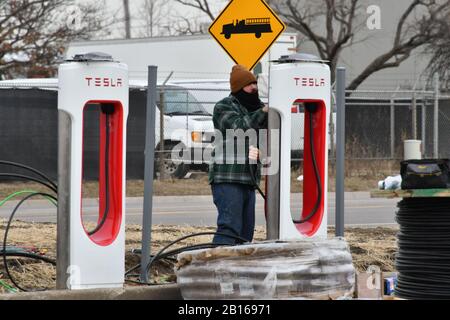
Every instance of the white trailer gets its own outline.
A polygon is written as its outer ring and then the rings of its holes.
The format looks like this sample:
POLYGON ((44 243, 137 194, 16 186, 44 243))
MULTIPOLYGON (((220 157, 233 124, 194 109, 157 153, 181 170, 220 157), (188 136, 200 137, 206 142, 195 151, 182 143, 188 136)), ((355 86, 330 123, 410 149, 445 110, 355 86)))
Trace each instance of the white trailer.
MULTIPOLYGON (((115 40, 103 40, 74 42, 70 43, 65 53, 65 58, 71 58, 76 54, 90 52, 104 52, 113 56, 116 60, 128 64, 130 72, 130 79, 147 79, 147 66, 152 65, 158 66, 158 74, 159 80, 163 80, 173 71, 172 79, 228 79, 232 67, 235 63, 210 35, 196 35, 194 36, 184 36, 162 37, 115 40)), ((295 52, 297 44, 297 37, 295 33, 283 33, 262 58, 260 68, 254 67, 257 73, 268 74, 270 60, 276 60, 282 55, 288 55, 295 52)))

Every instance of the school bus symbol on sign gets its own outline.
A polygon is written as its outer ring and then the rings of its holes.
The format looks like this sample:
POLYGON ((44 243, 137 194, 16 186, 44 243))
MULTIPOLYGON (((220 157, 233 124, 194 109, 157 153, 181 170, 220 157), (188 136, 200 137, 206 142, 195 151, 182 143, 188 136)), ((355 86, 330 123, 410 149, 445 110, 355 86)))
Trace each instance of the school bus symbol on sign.
POLYGON ((236 64, 240 64, 245 66, 251 70, 255 66, 285 29, 285 25, 282 22, 264 0, 232 0, 219 15, 210 27, 209 31, 213 38, 217 41, 236 64))

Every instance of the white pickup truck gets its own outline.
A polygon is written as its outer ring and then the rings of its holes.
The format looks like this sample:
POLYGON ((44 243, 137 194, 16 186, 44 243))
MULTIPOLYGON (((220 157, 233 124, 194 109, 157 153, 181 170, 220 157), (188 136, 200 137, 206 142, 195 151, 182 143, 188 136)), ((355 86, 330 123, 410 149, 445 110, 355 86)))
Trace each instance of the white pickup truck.
POLYGON ((157 154, 159 154, 161 137, 160 132, 160 114, 161 98, 164 98, 164 142, 165 158, 164 165, 166 174, 179 178, 184 177, 190 170, 197 169, 204 171, 208 170, 209 157, 214 131, 212 116, 194 96, 190 91, 180 85, 168 84, 163 88, 159 87, 158 92, 156 113, 155 136, 157 154), (175 147, 179 148, 181 147, 189 152, 188 160, 184 162, 174 161, 171 150, 175 147))
MULTIPOLYGON (((201 80, 195 79, 193 80, 174 80, 173 83, 189 90, 190 94, 194 96, 198 102, 200 102, 207 111, 212 114, 214 109, 215 103, 229 95, 230 92, 228 79, 203 79, 201 80)), ((303 158, 304 138, 304 113, 303 108, 293 105, 291 106, 292 113, 291 146, 293 162, 297 162, 303 158)), ((258 85, 260 93, 260 97, 263 102, 267 104, 268 98, 268 78, 264 75, 260 75, 258 78, 258 85)), ((330 118, 333 127, 328 125, 328 148, 331 149, 330 139, 332 128, 335 129, 336 119, 336 113, 334 109, 330 118)), ((336 140, 336 131, 333 129, 334 143, 336 140)))

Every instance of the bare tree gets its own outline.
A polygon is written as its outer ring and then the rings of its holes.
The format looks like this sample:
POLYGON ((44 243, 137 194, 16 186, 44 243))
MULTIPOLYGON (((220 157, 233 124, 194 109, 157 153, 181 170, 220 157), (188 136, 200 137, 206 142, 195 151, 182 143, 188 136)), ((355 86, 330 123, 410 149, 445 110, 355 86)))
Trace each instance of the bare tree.
POLYGON ((187 16, 183 13, 179 13, 172 5, 174 1, 160 0, 144 0, 140 12, 140 18, 144 23, 142 29, 141 34, 148 37, 161 36, 189 35, 204 34, 208 28, 205 28, 204 17, 197 15, 192 15, 187 16))
POLYGON ((272 6, 284 20, 288 26, 296 30, 314 43, 321 58, 330 61, 331 70, 335 70, 340 55, 342 51, 346 46, 350 45, 355 33, 361 26, 361 24, 356 25, 355 20, 359 6, 359 0, 322 0, 318 1, 313 4, 306 5, 305 1, 299 1, 286 0, 282 1, 273 1, 272 6))
POLYGON ((413 0, 401 17, 397 25, 396 31, 392 45, 386 52, 375 59, 350 83, 349 89, 355 89, 372 74, 380 70, 397 67, 404 61, 409 58, 413 50, 423 47, 441 38, 440 25, 446 18, 446 14, 450 9, 450 1, 446 0, 439 4, 433 0, 424 1, 418 0, 413 0), (423 9, 423 14, 417 14, 416 9, 423 9))
MULTIPOLYGON (((355 29, 355 19, 360 13, 360 0, 322 0, 317 3, 322 9, 317 8, 313 10, 302 1, 286 0, 282 1, 273 1, 275 8, 288 25, 299 32, 313 42, 321 58, 329 61, 334 71, 343 49, 353 43, 357 29, 355 29), (325 33, 321 32, 323 28, 315 28, 314 21, 324 21, 326 28, 325 33)), ((420 0, 412 0, 402 15, 397 24, 392 44, 385 52, 368 63, 361 73, 354 78, 349 85, 347 89, 355 89, 371 75, 376 72, 384 69, 397 67, 411 55, 412 51, 425 45, 434 39, 440 36, 436 28, 444 17, 442 13, 450 9, 450 1, 420 0)))
POLYGON ((210 5, 209 0, 174 0, 174 1, 187 6, 195 8, 201 11, 205 14, 213 21, 215 20, 215 16, 212 11, 210 5))
POLYGON ((143 36, 150 37, 159 36, 162 34, 162 30, 164 23, 168 20, 171 15, 171 8, 167 0, 145 0, 140 11, 140 16, 144 23, 144 28, 143 33, 142 31, 143 36))
POLYGON ((13 0, 0 2, 0 78, 11 78, 16 76, 39 77, 49 77, 55 74, 57 60, 62 57, 66 44, 75 39, 87 39, 104 29, 102 22, 98 18, 99 6, 88 5, 80 6, 74 6, 74 1, 60 0, 13 0))
MULTIPOLYGON (((330 61, 333 81, 336 67, 342 52, 345 48, 365 39, 358 39, 359 31, 366 21, 360 18, 366 16, 366 12, 362 10, 362 0, 269 0, 267 1, 288 26, 302 35, 313 43, 322 59, 330 61)), ((445 14, 450 10, 450 0, 408 0, 409 4, 397 23, 391 46, 382 54, 370 61, 360 74, 353 78, 347 89, 355 89, 359 86, 371 75, 380 70, 397 67, 408 58, 414 50, 421 48, 443 37, 438 26, 449 17, 445 14)), ((174 0, 180 3, 196 8, 213 20, 214 16, 211 11, 210 0, 174 0)))
POLYGON ((188 35, 205 34, 207 29, 207 28, 204 27, 204 23, 201 22, 201 18, 197 17, 196 18, 192 17, 188 18, 186 17, 180 16, 174 23, 172 28, 175 34, 178 35, 188 35))
POLYGON ((431 76, 436 73, 440 75, 441 82, 443 87, 449 90, 450 78, 450 15, 449 13, 447 20, 441 21, 440 29, 441 37, 438 37, 431 42, 427 47, 425 53, 432 56, 432 57, 428 66, 428 71, 431 76))

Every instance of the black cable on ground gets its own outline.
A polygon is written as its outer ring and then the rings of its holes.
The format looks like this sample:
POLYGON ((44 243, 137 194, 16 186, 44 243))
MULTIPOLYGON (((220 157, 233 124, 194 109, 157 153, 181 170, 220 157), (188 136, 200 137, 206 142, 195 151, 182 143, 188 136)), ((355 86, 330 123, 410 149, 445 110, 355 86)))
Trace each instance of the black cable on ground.
MULTIPOLYGON (((177 259, 171 257, 183 252, 191 251, 195 250, 204 249, 215 248, 219 246, 233 246, 225 243, 200 243, 202 244, 190 245, 186 246, 175 249, 164 253, 157 257, 157 255, 152 255, 151 260, 149 264, 148 270, 150 270, 154 263, 159 260, 168 260, 176 263, 177 259)), ((132 276, 130 273, 138 269, 142 265, 138 264, 126 271, 125 276, 132 276)), ((138 276, 140 275, 135 275, 138 276)))
MULTIPOLYGON (((170 247, 176 244, 177 243, 189 238, 198 236, 209 235, 219 235, 232 238, 236 240, 238 240, 244 243, 248 242, 248 240, 241 237, 224 233, 216 232, 203 232, 201 233, 197 233, 185 236, 175 240, 170 243, 160 250, 150 261, 146 267, 146 272, 148 273, 149 272, 151 267, 155 261, 159 260, 164 252, 170 247)), ((215 245, 218 246, 222 244, 220 244, 215 245)))
MULTIPOLYGON (((151 256, 151 260, 146 267, 146 272, 148 273, 152 265, 157 261, 163 259, 167 259, 170 255, 174 255, 180 253, 184 251, 188 251, 198 249, 216 247, 231 244, 223 244, 205 243, 196 245, 192 245, 182 248, 178 248, 173 250, 166 253, 165 252, 168 248, 180 242, 189 238, 200 236, 209 235, 220 235, 232 238, 241 242, 244 243, 248 242, 248 240, 241 237, 224 233, 216 232, 202 232, 188 235, 175 240, 171 242, 163 248, 155 255, 151 256)), ((126 270, 125 277, 142 266, 138 264, 130 268, 127 272, 126 270)))
MULTIPOLYGON (((239 236, 231 235, 226 233, 216 232, 202 232, 200 233, 196 233, 181 237, 171 242, 160 250, 154 257, 153 260, 157 260, 162 254, 162 253, 170 247, 180 242, 189 238, 200 236, 209 235, 219 235, 231 238, 237 240, 241 241, 242 243, 246 243, 249 241, 248 240, 239 236)), ((152 261, 150 261, 149 265, 151 265, 152 261)), ((147 272, 148 270, 148 265, 147 267, 147 272)))
MULTIPOLYGON (((125 276, 130 276, 131 272, 132 272, 140 268, 141 266, 141 264, 138 264, 132 267, 128 270, 125 272, 125 276)), ((167 260, 172 260, 174 262, 177 260, 175 259, 169 259, 167 260)), ((153 259, 154 257, 154 255, 151 255, 150 258, 153 259)))
MULTIPOLYGON (((2 251, 3 260, 5 271, 10 280, 19 290, 24 291, 31 291, 24 288, 19 285, 12 276, 9 269, 7 261, 7 244, 8 236, 12 221, 17 211, 24 202, 33 197, 38 196, 48 197, 53 199, 56 201, 58 200, 52 195, 44 193, 36 192, 26 196, 17 204, 9 218, 5 231, 3 241, 3 246, 2 251)), ((48 289, 42 289, 40 290, 33 290, 36 291, 42 291, 48 289)), ((27 256, 31 258, 31 255, 27 256)), ((42 261, 43 259, 38 258, 42 261)))
POLYGON ((18 168, 24 169, 28 171, 32 172, 39 176, 51 184, 54 188, 55 189, 57 189, 57 185, 46 175, 40 171, 31 167, 19 163, 8 161, 0 160, 0 165, 11 166, 18 168))
MULTIPOLYGON (((203 249, 218 248, 216 247, 223 246, 236 246, 231 244, 223 243, 205 243, 203 244, 193 245, 175 249, 160 255, 161 256, 156 255, 154 259, 151 260, 147 268, 147 272, 150 272, 151 268, 156 261, 160 260, 165 259, 170 256, 179 254, 179 253, 196 250, 203 249)), ((146 284, 152 285, 152 283, 148 283, 146 284)))
POLYGON ((170 257, 171 256, 177 255, 183 252, 204 249, 215 248, 221 246, 235 246, 228 243, 202 243, 200 244, 190 245, 183 247, 177 248, 167 252, 161 254, 160 258, 162 259, 166 259, 170 257))
POLYGON ((396 219, 400 226, 400 230, 398 234, 398 253, 396 257, 395 265, 398 272, 398 284, 395 291, 396 296, 406 299, 450 299, 450 198, 444 198, 434 197, 432 198, 405 198, 398 203, 398 210, 396 219))
MULTIPOLYGON (((42 261, 54 265, 52 266, 56 266, 56 260, 40 255, 34 253, 22 252, 7 252, 6 255, 8 257, 20 257, 33 259, 42 261)), ((1 255, 5 255, 2 251, 1 255)))

